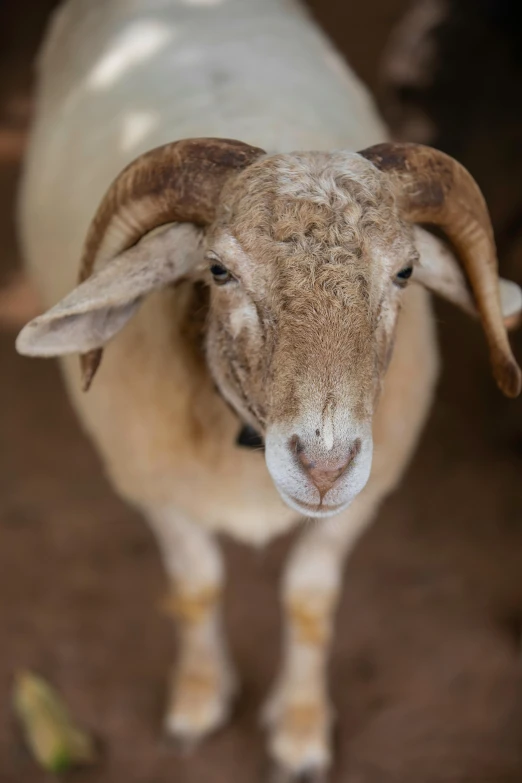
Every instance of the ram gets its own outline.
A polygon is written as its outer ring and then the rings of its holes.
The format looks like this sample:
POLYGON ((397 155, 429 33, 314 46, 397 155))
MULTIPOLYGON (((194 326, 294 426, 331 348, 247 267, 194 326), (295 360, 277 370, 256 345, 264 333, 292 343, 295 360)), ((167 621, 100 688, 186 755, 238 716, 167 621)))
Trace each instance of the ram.
POLYGON ((23 328, 16 345, 21 354, 61 357, 69 394, 119 493, 141 511, 156 535, 173 590, 171 606, 180 626, 179 657, 166 716, 167 731, 192 743, 226 720, 238 682, 220 623, 224 568, 215 535, 222 531, 259 546, 308 517, 285 570, 281 596, 287 622, 281 671, 264 711, 270 755, 284 777, 323 774, 331 761, 331 709, 325 681, 329 644, 344 560, 404 471, 430 406, 437 374, 436 337, 427 288, 478 314, 488 342, 495 379, 508 396, 520 391, 520 372, 510 350, 504 319, 515 320, 521 308, 520 289, 507 282, 500 287, 492 231, 485 203, 471 175, 454 160, 433 148, 391 143, 364 88, 301 8, 283 0, 69 0, 55 16, 40 57, 36 115, 21 192, 20 231, 28 267, 50 309, 23 328), (261 435, 266 449, 244 449, 238 441, 245 425, 261 435), (426 223, 444 231, 453 249, 419 227, 426 223))

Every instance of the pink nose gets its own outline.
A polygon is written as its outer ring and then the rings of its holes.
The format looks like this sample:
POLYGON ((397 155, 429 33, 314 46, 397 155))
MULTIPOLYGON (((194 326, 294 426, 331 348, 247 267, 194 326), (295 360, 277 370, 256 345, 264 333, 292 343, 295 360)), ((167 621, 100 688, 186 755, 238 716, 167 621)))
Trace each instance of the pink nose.
POLYGON ((298 436, 293 436, 291 443, 293 449, 300 463, 304 470, 318 490, 322 499, 338 480, 347 470, 353 460, 359 451, 361 446, 360 440, 356 440, 346 455, 340 458, 326 458, 315 460, 308 456, 298 436))

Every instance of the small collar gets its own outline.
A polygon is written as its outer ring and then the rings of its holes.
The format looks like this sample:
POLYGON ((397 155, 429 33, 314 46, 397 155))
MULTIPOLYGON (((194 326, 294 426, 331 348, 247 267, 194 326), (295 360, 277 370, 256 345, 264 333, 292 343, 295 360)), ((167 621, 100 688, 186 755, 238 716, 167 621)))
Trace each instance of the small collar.
POLYGON ((252 427, 249 425, 244 425, 241 429, 236 439, 236 445, 241 447, 260 450, 260 449, 264 450, 264 442, 261 435, 252 427))

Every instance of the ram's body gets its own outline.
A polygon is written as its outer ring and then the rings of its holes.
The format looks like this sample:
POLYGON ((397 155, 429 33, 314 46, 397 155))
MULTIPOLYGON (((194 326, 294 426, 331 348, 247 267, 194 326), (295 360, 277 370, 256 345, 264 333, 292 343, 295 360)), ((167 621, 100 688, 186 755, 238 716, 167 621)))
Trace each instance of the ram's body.
MULTIPOLYGON (((48 306, 66 294, 76 283, 81 249, 89 223, 106 188, 124 165, 144 151, 177 138, 208 136, 238 138, 271 151, 359 149, 386 139, 386 132, 364 88, 301 8, 286 0, 99 0, 72 0, 55 16, 39 62, 39 90, 36 118, 21 199, 21 226, 25 257, 48 306)), ((298 520, 298 516, 282 502, 267 472, 262 454, 235 446, 240 421, 216 393, 201 356, 197 329, 187 330, 197 320, 192 288, 184 285, 151 296, 128 326, 111 342, 91 392, 82 394, 76 357, 64 361, 69 389, 81 418, 97 444, 119 492, 143 509, 171 507, 204 526, 229 532, 246 541, 260 544, 298 520)), ((399 479, 427 410, 436 373, 436 349, 426 293, 414 286, 405 295, 393 357, 374 424, 375 453, 370 485, 379 485, 379 497, 399 479)))
POLYGON ((154 531, 175 593, 171 608, 179 621, 179 657, 165 723, 168 731, 191 744, 220 725, 229 714, 235 687, 234 669, 220 622, 225 569, 214 531, 225 531, 248 543, 261 544, 307 515, 319 518, 302 530, 283 575, 282 596, 286 622, 283 664, 264 714, 269 732, 269 751, 285 781, 317 772, 321 779, 331 760, 331 711, 326 682, 329 643, 344 561, 384 498, 402 475, 428 411, 437 372, 437 350, 428 296, 419 283, 480 316, 498 385, 511 397, 520 393, 522 375, 511 352, 504 321, 520 318, 522 297, 519 287, 506 283, 501 301, 492 228, 483 198, 470 173, 439 150, 384 142, 386 133, 365 91, 303 10, 287 0, 70 0, 54 19, 40 59, 36 115, 21 195, 20 228, 27 265, 50 310, 28 324, 17 338, 18 351, 31 356, 61 356, 70 395, 120 494, 140 509, 154 531), (265 454, 236 444, 244 421, 264 435, 265 454), (428 222, 446 232, 459 257, 420 227, 428 222), (81 392, 79 353, 87 382, 106 351, 89 393, 81 392))
POLYGON ((306 515, 318 518, 302 529, 284 572, 282 589, 285 624, 283 663, 265 713, 271 755, 286 782, 303 773, 323 775, 330 762, 332 714, 326 684, 328 653, 344 560, 404 471, 428 411, 437 374, 437 349, 427 287, 480 317, 497 383, 511 397, 521 392, 522 374, 510 350, 506 327, 522 314, 522 294, 517 285, 499 281, 493 234, 485 201, 470 173, 440 150, 385 142, 386 133, 363 87, 301 8, 288 0, 70 0, 54 19, 40 59, 35 122, 22 189, 20 223, 25 258, 47 306, 58 304, 27 325, 16 340, 19 352, 33 356, 61 356, 70 396, 119 493, 140 509, 154 531, 175 593, 171 608, 179 621, 179 658, 166 720, 167 730, 192 744, 227 719, 235 688, 234 669, 220 622, 225 569, 214 531, 225 531, 246 542, 261 545, 306 515), (264 435, 265 451, 243 449, 236 441, 245 421, 264 435), (88 394, 81 391, 79 354, 91 372, 103 350, 105 355, 88 394), (445 232, 456 252, 420 228, 428 223, 445 232))

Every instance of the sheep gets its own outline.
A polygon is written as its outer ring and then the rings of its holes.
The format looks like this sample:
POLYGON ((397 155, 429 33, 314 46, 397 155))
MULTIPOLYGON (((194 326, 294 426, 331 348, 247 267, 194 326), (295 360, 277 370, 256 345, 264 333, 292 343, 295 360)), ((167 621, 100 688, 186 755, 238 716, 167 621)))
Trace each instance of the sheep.
POLYGON ((142 512, 156 536, 173 593, 169 605, 179 630, 179 654, 164 722, 168 733, 192 745, 226 722, 239 684, 222 629, 221 604, 225 574, 216 535, 223 532, 258 547, 307 518, 284 572, 281 598, 286 621, 282 667, 263 710, 269 754, 282 779, 324 775, 331 763, 332 710, 326 684, 328 654, 344 562, 405 470, 429 411, 438 372, 436 338, 428 288, 481 318, 498 386, 510 397, 520 393, 520 374, 505 332, 522 311, 522 293, 513 283, 499 283, 493 236, 485 203, 471 175, 453 159, 429 147, 391 143, 368 94, 301 7, 282 0, 69 0, 54 17, 40 56, 36 114, 21 187, 19 221, 25 262, 49 310, 26 325, 16 340, 20 354, 60 358, 68 393, 119 494, 142 512), (265 450, 245 450, 236 442, 245 424, 261 435, 265 450), (446 234, 456 252, 421 226, 432 223, 446 234))

